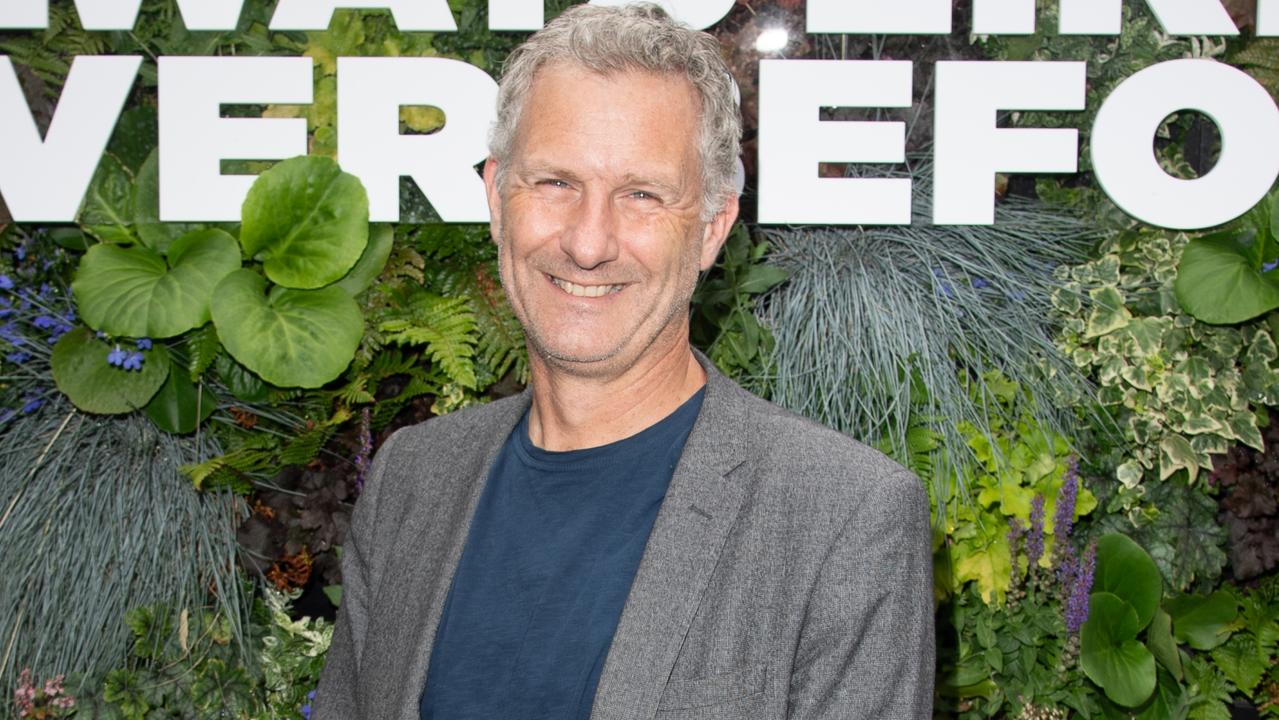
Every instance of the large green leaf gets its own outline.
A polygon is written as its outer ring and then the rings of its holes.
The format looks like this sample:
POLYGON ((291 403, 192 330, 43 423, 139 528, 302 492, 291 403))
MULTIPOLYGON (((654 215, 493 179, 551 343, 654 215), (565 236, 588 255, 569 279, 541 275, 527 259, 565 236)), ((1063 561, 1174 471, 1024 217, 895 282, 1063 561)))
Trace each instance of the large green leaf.
POLYGON ((90 327, 114 335, 161 338, 174 336, 208 322, 210 316, 209 305, 214 287, 227 275, 241 267, 240 253, 234 238, 222 231, 210 229, 190 233, 173 242, 169 249, 168 262, 152 250, 137 246, 126 248, 103 244, 92 247, 81 260, 72 288, 83 318, 90 327))
POLYGON ((1144 549, 1126 536, 1118 534, 1110 534, 1103 537, 1098 544, 1094 591, 1113 594, 1131 605, 1135 612, 1139 623, 1134 633, 1149 624, 1157 609, 1162 592, 1162 579, 1157 566, 1144 549))
POLYGON ((87 412, 106 414, 126 413, 144 407, 165 381, 170 369, 170 363, 167 351, 160 343, 143 353, 144 361, 140 370, 126 370, 110 365, 106 360, 113 347, 96 337, 91 330, 78 328, 64 335, 52 349, 51 366, 56 386, 79 408, 87 412))
POLYGON ((352 269, 335 284, 354 298, 369 288, 381 273, 391 253, 394 242, 394 231, 392 226, 387 224, 377 224, 370 229, 367 246, 352 269))
POLYGON ((1081 629, 1080 662, 1087 676, 1103 688, 1107 696, 1115 702, 1128 707, 1137 707, 1151 697, 1156 685, 1156 669, 1154 657, 1146 647, 1135 639, 1140 627, 1137 611, 1120 597, 1108 592, 1096 592, 1091 595, 1089 617, 1081 629))
POLYGON ((260 175, 253 185, 243 205, 240 241, 247 256, 263 262, 266 276, 276 283, 290 288, 309 289, 323 287, 343 277, 359 259, 368 240, 368 201, 364 188, 355 176, 342 172, 333 160, 316 156, 302 156, 280 163, 260 175))
POLYGON ((1233 235, 1223 233, 1188 241, 1183 251, 1174 288, 1178 300, 1187 313, 1204 322, 1222 324, 1237 323, 1253 318, 1279 306, 1279 280, 1271 273, 1264 274, 1251 262, 1246 249, 1240 246, 1233 235))
POLYGON ((1161 608, 1156 613, 1149 627, 1147 635, 1147 645, 1158 662, 1170 671, 1175 679, 1180 680, 1183 675, 1182 665, 1178 648, 1171 631, 1171 616, 1161 608))
POLYGON ((171 371, 162 387, 145 407, 146 414, 157 426, 169 433, 186 434, 195 430, 199 423, 208 418, 216 408, 217 402, 212 392, 206 386, 197 387, 191 380, 188 373, 171 371))
POLYGON ((213 320, 225 348, 234 358, 268 382, 278 386, 318 387, 337 377, 351 361, 363 332, 363 317, 356 302, 339 287, 305 291, 277 287, 266 293, 267 281, 252 270, 241 270, 228 275, 218 286, 212 308, 213 320))
POLYGON ((1207 596, 1185 594, 1173 599, 1166 604, 1173 621, 1173 633, 1176 638, 1199 650, 1209 650, 1223 644, 1230 636, 1230 626, 1238 616, 1238 603, 1233 594, 1224 590, 1219 590, 1207 596))

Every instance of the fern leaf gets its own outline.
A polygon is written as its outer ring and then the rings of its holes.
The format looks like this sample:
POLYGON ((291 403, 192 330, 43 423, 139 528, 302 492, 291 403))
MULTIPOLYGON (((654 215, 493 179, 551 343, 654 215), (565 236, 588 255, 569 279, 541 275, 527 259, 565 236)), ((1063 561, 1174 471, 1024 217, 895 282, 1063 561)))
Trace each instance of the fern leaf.
POLYGON ((194 331, 187 339, 188 361, 188 371, 193 382, 198 380, 201 375, 206 371, 222 348, 221 343, 215 328, 211 322, 194 331))
POLYGON ((477 383, 474 364, 475 348, 478 341, 475 316, 465 298, 444 298, 419 291, 400 318, 383 321, 378 328, 386 334, 387 341, 402 345, 425 345, 425 354, 454 382, 468 388, 475 388, 477 383))

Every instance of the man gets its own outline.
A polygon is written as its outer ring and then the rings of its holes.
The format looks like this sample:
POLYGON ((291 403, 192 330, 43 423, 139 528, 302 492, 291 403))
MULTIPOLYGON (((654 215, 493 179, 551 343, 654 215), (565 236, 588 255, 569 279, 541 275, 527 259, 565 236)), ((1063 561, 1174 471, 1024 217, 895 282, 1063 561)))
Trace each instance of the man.
POLYGON ((688 344, 688 305, 699 271, 709 270, 738 213, 733 177, 740 130, 732 84, 712 38, 677 25, 653 5, 613 8, 577 5, 512 53, 502 79, 496 125, 484 173, 504 290, 527 335, 532 383, 524 394, 408 427, 385 442, 358 505, 344 551, 344 599, 316 703, 317 719, 549 718, 924 718, 930 715, 933 670, 932 603, 927 500, 917 479, 872 449, 755 398, 724 377, 688 344))

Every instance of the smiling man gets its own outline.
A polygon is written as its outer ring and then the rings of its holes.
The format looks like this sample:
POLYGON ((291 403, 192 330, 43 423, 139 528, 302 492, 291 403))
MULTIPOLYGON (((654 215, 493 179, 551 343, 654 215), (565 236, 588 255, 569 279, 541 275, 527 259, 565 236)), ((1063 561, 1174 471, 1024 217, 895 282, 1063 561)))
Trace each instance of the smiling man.
POLYGON ((689 302, 699 273, 710 268, 738 213, 734 174, 741 130, 731 81, 713 38, 678 25, 652 4, 613 8, 576 5, 511 54, 503 76, 485 179, 504 290, 527 335, 531 381, 526 393, 400 430, 382 446, 355 513, 344 555, 344 599, 315 706, 316 718, 487 720, 618 718, 927 718, 931 713, 933 662, 932 602, 927 499, 918 480, 874 450, 750 396, 689 347, 689 302))

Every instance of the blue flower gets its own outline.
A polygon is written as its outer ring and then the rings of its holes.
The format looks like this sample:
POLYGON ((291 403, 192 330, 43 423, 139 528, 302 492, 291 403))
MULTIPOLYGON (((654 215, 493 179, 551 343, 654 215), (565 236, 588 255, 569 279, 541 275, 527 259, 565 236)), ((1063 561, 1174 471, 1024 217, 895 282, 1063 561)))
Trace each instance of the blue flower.
POLYGON ((36 328, 47 330, 54 328, 59 322, 53 317, 44 314, 38 316, 32 321, 36 328))
POLYGON ((15 249, 13 253, 15 258, 20 262, 25 260, 27 253, 25 246, 20 244, 15 249))
POLYGON ((121 367, 126 370, 141 370, 144 360, 143 354, 139 352, 135 352, 130 354, 123 362, 121 367))
POLYGON ((0 337, 15 346, 20 346, 25 344, 26 340, 18 333, 15 322, 11 321, 0 327, 0 337))
POLYGON ((1279 258, 1271 262, 1263 264, 1261 271, 1263 273, 1269 272, 1279 266, 1279 258))
POLYGON ((990 282, 984 278, 978 277, 973 277, 971 283, 972 287, 975 289, 982 289, 990 286, 990 282))
POLYGON ((149 338, 140 338, 136 340, 136 347, 140 350, 148 350, 152 349, 153 343, 149 338))
POLYGON ((0 274, 0 290, 12 290, 15 286, 12 280, 8 275, 4 274, 0 274))
POLYGON ((107 358, 107 362, 111 365, 119 367, 123 367, 125 362, 128 357, 128 353, 116 345, 114 349, 109 352, 107 358))
POLYGON ((21 412, 25 414, 29 414, 40 408, 45 403, 45 399, 41 397, 36 397, 29 400, 22 407, 21 412))
POLYGON ((23 364, 32 357, 31 354, 23 351, 10 352, 5 356, 6 360, 15 364, 23 364))

